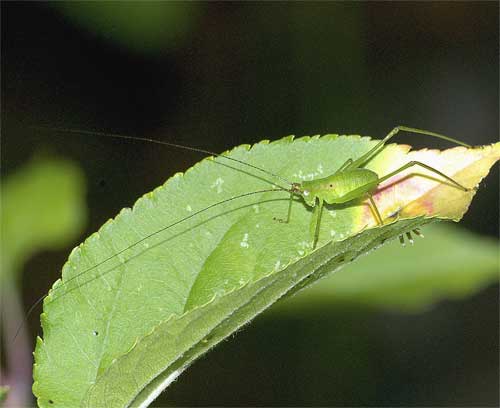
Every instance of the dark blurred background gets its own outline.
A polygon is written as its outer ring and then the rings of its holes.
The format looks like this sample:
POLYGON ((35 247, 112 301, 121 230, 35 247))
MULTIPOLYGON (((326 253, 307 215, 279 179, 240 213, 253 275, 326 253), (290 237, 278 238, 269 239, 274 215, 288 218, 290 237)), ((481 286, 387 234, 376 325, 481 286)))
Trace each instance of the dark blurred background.
MULTIPOLYGON (((398 123, 441 132, 472 144, 487 144, 499 139, 499 45, 498 2, 468 2, 360 2, 140 3, 56 3, 2 2, 2 177, 7 176, 36 153, 73 159, 84 169, 88 182, 89 223, 82 239, 140 196, 200 159, 200 155, 163 149, 151 145, 31 129, 32 125, 86 129, 148 137, 220 151, 241 144, 293 134, 349 133, 382 137, 398 123)), ((324 308, 279 318, 266 314, 200 360, 157 401, 157 405, 429 406, 498 406, 498 287, 492 287, 464 301, 443 302, 425 313, 411 315, 365 309, 324 308)), ((27 264, 23 277, 25 308, 50 288, 70 250, 80 239, 58 253, 40 253, 27 264)), ((493 236, 498 234, 498 167, 494 168, 461 224, 471 230, 493 236)), ((448 147, 449 143, 407 134, 397 141, 417 146, 448 147)), ((32 335, 41 334, 37 313, 28 322, 32 335)))

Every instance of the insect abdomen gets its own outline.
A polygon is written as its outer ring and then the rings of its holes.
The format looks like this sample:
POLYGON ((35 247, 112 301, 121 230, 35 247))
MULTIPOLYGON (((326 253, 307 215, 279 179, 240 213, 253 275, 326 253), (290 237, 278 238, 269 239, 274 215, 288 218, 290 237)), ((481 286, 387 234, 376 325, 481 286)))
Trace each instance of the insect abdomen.
POLYGON ((372 171, 365 169, 357 169, 336 173, 328 177, 311 181, 306 181, 301 184, 307 196, 305 201, 312 206, 316 197, 330 204, 343 203, 350 201, 364 193, 373 190, 371 183, 378 181, 378 175, 372 171), (362 189, 366 186, 366 190, 362 189))
POLYGON ((378 175, 372 171, 365 169, 357 169, 339 173, 336 175, 338 179, 338 184, 333 186, 336 192, 336 196, 335 203, 342 203, 347 202, 355 198, 354 195, 358 198, 363 187, 366 187, 366 192, 370 191, 374 188, 371 187, 372 183, 378 181, 378 175))

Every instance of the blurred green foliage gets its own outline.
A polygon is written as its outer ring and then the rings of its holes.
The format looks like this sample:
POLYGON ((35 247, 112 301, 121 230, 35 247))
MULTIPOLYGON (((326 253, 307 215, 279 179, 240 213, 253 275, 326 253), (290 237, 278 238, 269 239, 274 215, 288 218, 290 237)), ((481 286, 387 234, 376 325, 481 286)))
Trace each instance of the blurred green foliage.
POLYGON ((72 21, 105 40, 114 42, 123 47, 128 48, 136 52, 147 53, 157 53, 168 48, 176 49, 182 45, 196 20, 199 13, 200 3, 184 1, 110 1, 97 2, 86 1, 63 1, 50 3, 72 21))
POLYGON ((0 243, 1 257, 1 264, 0 281, 4 279, 16 279, 18 273, 22 272, 22 265, 30 256, 41 250, 54 250, 65 246, 81 232, 86 221, 87 210, 84 199, 85 191, 84 179, 80 169, 67 160, 60 160, 35 158, 7 178, 1 187, 2 204, 0 214, 2 238, 0 243))
POLYGON ((441 223, 427 226, 422 230, 427 238, 423 239, 414 236, 415 244, 410 246, 407 239, 405 248, 395 241, 362 258, 297 295, 278 304, 272 310, 276 312, 291 313, 298 309, 305 311, 329 305, 378 307, 398 310, 402 312, 417 312, 445 299, 457 299, 472 295, 483 288, 499 280, 499 245, 497 240, 472 233, 458 226, 441 223))
POLYGON ((8 395, 5 388, 0 391, 0 398, 6 398, 6 406, 26 406, 31 404, 32 400, 28 375, 32 364, 31 353, 31 342, 27 333, 20 289, 29 279, 38 282, 40 278, 35 275, 21 281, 24 264, 37 252, 45 250, 55 250, 65 248, 81 231, 86 221, 85 184, 81 170, 69 160, 48 159, 38 157, 31 160, 11 174, 1 183, 1 198, 0 221, 1 234, 0 247, 0 288, 2 337, 5 341, 5 358, 2 362, 2 382, 6 382, 10 388, 8 395))

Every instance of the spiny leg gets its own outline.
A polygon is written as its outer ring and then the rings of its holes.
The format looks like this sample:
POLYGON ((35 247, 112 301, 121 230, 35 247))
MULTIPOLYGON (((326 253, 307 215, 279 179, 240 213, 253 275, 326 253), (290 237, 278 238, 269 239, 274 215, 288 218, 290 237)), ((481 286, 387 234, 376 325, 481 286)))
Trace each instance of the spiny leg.
POLYGON ((377 185, 384 181, 413 166, 419 166, 437 174, 445 179, 451 183, 457 188, 465 192, 472 191, 474 189, 465 187, 450 177, 438 170, 430 166, 418 161, 410 161, 396 170, 382 177, 377 180, 377 185))
POLYGON ((426 135, 438 138, 445 140, 467 147, 472 147, 465 143, 460 141, 441 134, 421 129, 404 126, 398 126, 393 129, 378 143, 371 149, 369 151, 346 167, 346 169, 353 169, 359 167, 376 155, 382 150, 386 142, 396 135, 401 131, 403 131, 420 134, 426 135))

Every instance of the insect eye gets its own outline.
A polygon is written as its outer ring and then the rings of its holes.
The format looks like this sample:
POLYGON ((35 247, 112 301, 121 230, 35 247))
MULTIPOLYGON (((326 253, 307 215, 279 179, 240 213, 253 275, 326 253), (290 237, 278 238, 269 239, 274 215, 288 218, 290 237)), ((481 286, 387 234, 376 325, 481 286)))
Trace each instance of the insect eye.
POLYGON ((330 184, 329 187, 332 188, 333 186, 333 184, 330 184))

